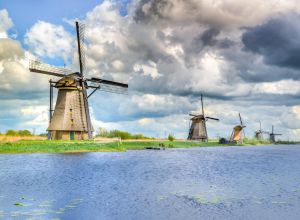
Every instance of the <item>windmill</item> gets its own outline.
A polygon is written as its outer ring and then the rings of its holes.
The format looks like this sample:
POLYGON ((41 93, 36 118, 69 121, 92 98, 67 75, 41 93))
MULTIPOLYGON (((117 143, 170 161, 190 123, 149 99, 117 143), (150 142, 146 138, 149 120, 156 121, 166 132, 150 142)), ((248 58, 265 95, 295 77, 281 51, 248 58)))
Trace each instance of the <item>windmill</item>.
POLYGON ((235 126, 233 129, 230 140, 230 142, 239 143, 237 142, 242 142, 244 137, 245 137, 245 135, 244 128, 246 127, 243 123, 242 118, 240 112, 239 115, 240 124, 235 126))
POLYGON ((255 131, 255 138, 260 141, 264 140, 263 139, 263 134, 268 134, 270 133, 262 130, 261 121, 259 121, 260 126, 259 130, 255 131))
POLYGON ((210 119, 212 120, 219 121, 219 119, 205 116, 204 111, 203 99, 203 95, 201 93, 201 100, 202 114, 188 114, 193 117, 191 118, 190 119, 190 124, 189 129, 188 140, 197 140, 208 141, 208 137, 206 125, 206 121, 210 119))
POLYGON ((274 143, 275 141, 275 136, 278 135, 283 135, 281 134, 275 134, 274 131, 274 127, 272 124, 272 131, 269 135, 269 138, 270 142, 274 143))
POLYGON ((90 78, 85 77, 85 65, 84 42, 84 25, 83 25, 76 21, 76 26, 77 42, 79 62, 79 72, 74 72, 65 68, 61 68, 42 63, 38 61, 32 60, 29 61, 29 70, 32 72, 58 77, 59 79, 55 81, 51 80, 49 81, 50 87, 50 105, 49 116, 48 137, 50 139, 79 140, 88 139, 92 139, 93 126, 92 126, 90 117, 88 99, 98 90, 100 90, 117 93, 122 93, 126 92, 128 88, 128 84, 121 83, 94 77, 90 78), (58 89, 57 99, 54 111, 53 109, 53 88, 58 89), (92 90, 88 95, 88 89, 92 89, 92 90))

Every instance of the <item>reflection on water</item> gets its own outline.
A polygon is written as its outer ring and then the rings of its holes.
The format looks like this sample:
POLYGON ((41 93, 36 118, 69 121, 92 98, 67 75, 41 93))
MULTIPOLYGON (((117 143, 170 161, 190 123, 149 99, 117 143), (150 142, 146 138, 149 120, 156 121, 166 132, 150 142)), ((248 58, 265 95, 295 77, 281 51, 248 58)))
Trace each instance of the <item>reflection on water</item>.
POLYGON ((300 146, 269 146, 265 147, 240 147, 177 149, 162 151, 131 151, 119 153, 48 154, 34 154, 0 155, 0 219, 132 219, 299 219, 300 213, 300 146))

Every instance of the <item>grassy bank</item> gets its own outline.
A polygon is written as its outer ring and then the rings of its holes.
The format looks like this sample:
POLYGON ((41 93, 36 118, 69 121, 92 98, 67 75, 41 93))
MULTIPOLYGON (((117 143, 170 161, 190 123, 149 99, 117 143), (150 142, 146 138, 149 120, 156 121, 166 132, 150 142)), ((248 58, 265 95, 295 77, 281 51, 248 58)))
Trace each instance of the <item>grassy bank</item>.
POLYGON ((172 148, 184 148, 204 146, 215 146, 219 144, 215 141, 211 141, 207 143, 202 142, 182 141, 157 141, 153 140, 149 141, 133 141, 135 140, 118 142, 105 143, 90 141, 59 141, 37 140, 21 140, 14 142, 0 142, 0 153, 68 153, 91 152, 110 152, 132 150, 141 150, 146 148, 144 147, 157 147, 161 143, 163 143, 165 147, 172 148))
MULTIPOLYGON (((228 145, 220 145, 217 140, 210 140, 209 142, 187 141, 182 140, 182 141, 177 140, 172 142, 165 140, 131 140, 119 142, 117 141, 112 142, 90 141, 59 141, 37 140, 21 140, 13 142, 0 141, 0 153, 69 153, 92 152, 113 152, 131 150, 141 150, 147 147, 156 147, 163 143, 165 147, 170 148, 184 148, 197 147, 220 146, 230 146, 228 145)), ((257 145, 264 145, 271 144, 267 141, 258 141, 254 139, 246 139, 242 145, 242 146, 257 145)), ((283 144, 289 144, 288 142, 283 144)))

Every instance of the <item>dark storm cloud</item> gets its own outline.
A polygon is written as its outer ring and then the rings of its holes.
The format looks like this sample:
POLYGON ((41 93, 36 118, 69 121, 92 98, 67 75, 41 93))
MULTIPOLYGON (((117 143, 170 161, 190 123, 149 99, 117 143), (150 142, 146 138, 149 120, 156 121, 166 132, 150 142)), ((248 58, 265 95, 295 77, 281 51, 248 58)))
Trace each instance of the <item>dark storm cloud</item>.
POLYGON ((245 49, 254 53, 261 54, 264 58, 265 63, 271 65, 282 67, 286 67, 298 69, 300 68, 300 28, 299 24, 300 20, 300 14, 292 14, 288 15, 284 15, 270 20, 266 23, 262 25, 250 28, 244 33, 242 37, 242 41, 245 45, 245 49))
POLYGON ((254 105, 254 102, 256 106, 264 105, 277 106, 294 106, 299 104, 299 102, 300 94, 296 94, 292 95, 288 94, 267 94, 263 93, 265 94, 252 94, 251 96, 239 97, 235 99, 237 101, 244 102, 245 105, 254 105))
POLYGON ((139 3, 136 10, 135 11, 134 20, 137 22, 141 22, 146 23, 148 22, 155 17, 161 18, 165 17, 164 16, 162 12, 166 7, 171 7, 173 3, 167 0, 143 0, 139 2, 139 3), (147 3, 148 7, 146 11, 144 7, 147 3))
POLYGON ((211 27, 205 30, 205 31, 194 38, 188 48, 185 48, 188 55, 190 55, 194 53, 199 53, 206 47, 210 49, 214 48, 218 49, 216 48, 226 49, 234 45, 234 42, 229 39, 226 38, 222 39, 217 39, 221 32, 221 30, 213 27, 211 27))
POLYGON ((200 37, 200 39, 204 45, 210 46, 214 46, 217 43, 216 36, 218 36, 220 32, 221 31, 215 28, 210 28, 206 30, 205 30, 203 34, 200 37))

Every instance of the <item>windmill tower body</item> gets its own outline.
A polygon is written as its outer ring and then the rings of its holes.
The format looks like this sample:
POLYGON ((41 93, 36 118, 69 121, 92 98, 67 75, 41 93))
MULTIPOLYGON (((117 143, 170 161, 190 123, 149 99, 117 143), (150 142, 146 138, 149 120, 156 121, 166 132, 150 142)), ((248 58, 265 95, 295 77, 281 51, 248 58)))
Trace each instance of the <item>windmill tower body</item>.
POLYGON ((259 130, 260 131, 256 131, 255 134, 255 138, 260 141, 264 140, 263 139, 263 132, 259 130))
POLYGON ((230 139, 230 142, 239 143, 243 142, 243 140, 245 136, 244 128, 246 127, 243 123, 241 116, 241 115, 239 112, 240 125, 236 125, 233 129, 230 139))
POLYGON ((270 134, 270 132, 264 131, 262 129, 261 121, 259 121, 259 130, 255 131, 255 138, 259 141, 263 141, 264 137, 264 134, 270 134))
POLYGON ((65 77, 59 80, 55 85, 58 90, 57 100, 54 112, 47 130, 50 132, 51 139, 56 140, 84 140, 88 138, 87 120, 90 120, 90 116, 86 113, 84 103, 85 105, 82 89, 80 86, 72 76, 68 77, 65 77))
POLYGON ((243 130, 243 127, 240 125, 238 125, 234 127, 233 130, 232 136, 231 138, 231 142, 241 142, 243 139, 244 138, 242 130, 243 130))
POLYGON ((200 116, 195 116, 192 118, 191 119, 191 124, 188 139, 191 140, 198 140, 207 141, 208 137, 207 138, 206 121, 203 115, 198 115, 200 116))
POLYGON ((279 135, 283 135, 281 134, 275 134, 274 131, 274 127, 272 124, 272 131, 269 135, 269 140, 271 143, 275 143, 276 142, 275 137, 275 136, 279 135))

